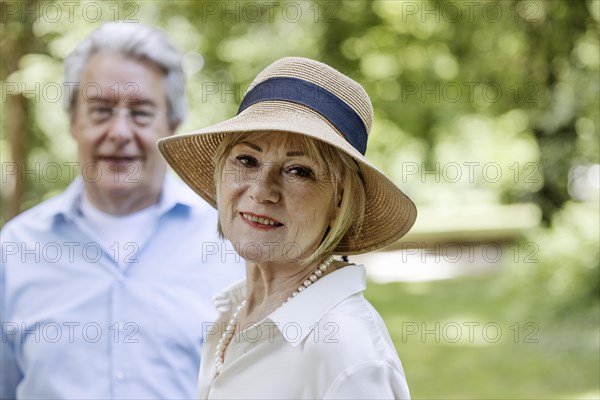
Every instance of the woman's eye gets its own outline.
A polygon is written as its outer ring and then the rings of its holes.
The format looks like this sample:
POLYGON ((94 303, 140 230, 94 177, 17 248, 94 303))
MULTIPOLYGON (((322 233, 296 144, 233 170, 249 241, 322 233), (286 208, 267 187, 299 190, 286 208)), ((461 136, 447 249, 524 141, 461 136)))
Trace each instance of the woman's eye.
POLYGON ((297 166, 293 166, 293 167, 288 168, 288 172, 292 174, 293 175, 301 177, 308 178, 313 176, 313 172, 310 168, 306 167, 297 166))
POLYGON ((240 155, 236 157, 236 158, 240 164, 241 164, 248 167, 254 167, 258 165, 258 164, 257 160, 253 157, 245 155, 240 155))

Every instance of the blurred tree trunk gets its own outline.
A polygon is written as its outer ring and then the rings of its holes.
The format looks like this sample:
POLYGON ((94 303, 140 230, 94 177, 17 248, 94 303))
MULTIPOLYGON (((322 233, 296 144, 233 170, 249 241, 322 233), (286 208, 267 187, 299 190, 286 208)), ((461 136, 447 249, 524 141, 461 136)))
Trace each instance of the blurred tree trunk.
MULTIPOLYGON (((4 222, 15 216, 21 211, 26 189, 26 183, 21 172, 27 164, 28 147, 27 141, 29 126, 26 116, 28 115, 28 103, 25 97, 20 93, 5 93, 3 97, 3 104, 5 119, 6 138, 10 144, 10 161, 2 160, 3 166, 3 200, 4 206, 1 212, 1 217, 4 222)), ((29 52, 28 43, 34 42, 34 36, 32 28, 33 17, 22 15, 18 11, 9 15, 5 24, 5 28, 1 38, 0 77, 4 83, 12 73, 18 70, 21 57, 29 52)), ((34 1, 23 1, 21 10, 32 9, 34 1)))
POLYGON ((17 215, 21 210, 21 206, 25 191, 25 182, 20 172, 25 167, 27 158, 26 137, 27 133, 25 116, 27 105, 24 97, 19 93, 14 95, 8 95, 5 106, 7 118, 6 122, 8 139, 11 144, 10 150, 12 159, 10 166, 15 166, 9 170, 16 173, 8 174, 9 166, 5 165, 7 189, 4 194, 6 207, 3 211, 3 219, 6 221, 17 215))

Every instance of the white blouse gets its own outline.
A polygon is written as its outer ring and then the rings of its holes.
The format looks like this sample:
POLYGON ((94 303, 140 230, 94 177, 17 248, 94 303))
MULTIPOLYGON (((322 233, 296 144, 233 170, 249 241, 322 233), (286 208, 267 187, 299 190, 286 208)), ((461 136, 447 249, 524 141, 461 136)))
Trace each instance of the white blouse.
POLYGON ((245 297, 246 283, 242 281, 230 287, 214 299, 221 314, 216 323, 206 325, 199 381, 198 399, 410 399, 403 368, 383 321, 377 312, 362 294, 366 287, 365 266, 349 265, 326 275, 257 324, 237 330, 226 351, 222 371, 216 375, 215 362, 216 346, 233 311, 245 297))

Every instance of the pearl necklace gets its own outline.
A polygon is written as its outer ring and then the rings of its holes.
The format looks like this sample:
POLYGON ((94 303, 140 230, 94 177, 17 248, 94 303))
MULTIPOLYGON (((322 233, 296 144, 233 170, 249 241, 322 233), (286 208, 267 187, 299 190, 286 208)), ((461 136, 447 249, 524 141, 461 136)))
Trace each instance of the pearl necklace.
MULTIPOLYGON (((237 317, 240 311, 246 304, 248 300, 243 300, 237 307, 228 323, 225 330, 218 343, 215 354, 215 364, 217 373, 220 373, 224 362, 224 355, 227 347, 234 335, 236 330, 236 325, 237 317)), ((316 269, 313 272, 282 304, 281 307, 318 280, 327 270, 329 266, 333 261, 333 257, 329 257, 316 269)))

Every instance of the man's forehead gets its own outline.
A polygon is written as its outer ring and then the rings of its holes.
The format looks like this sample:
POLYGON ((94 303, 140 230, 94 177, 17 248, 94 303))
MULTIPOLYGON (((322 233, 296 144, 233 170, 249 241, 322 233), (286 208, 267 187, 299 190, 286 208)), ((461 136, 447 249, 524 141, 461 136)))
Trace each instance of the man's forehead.
POLYGON ((84 100, 89 101, 122 102, 150 102, 157 103, 165 98, 165 75, 162 69, 155 63, 148 60, 129 56, 114 52, 101 51, 92 55, 84 68, 79 87, 79 91, 84 100))
POLYGON ((156 73, 164 76, 164 69, 157 63, 147 58, 117 51, 107 50, 99 50, 90 55, 87 61, 85 69, 98 64, 116 64, 118 66, 123 63, 130 63, 137 64, 155 72, 156 73))

